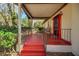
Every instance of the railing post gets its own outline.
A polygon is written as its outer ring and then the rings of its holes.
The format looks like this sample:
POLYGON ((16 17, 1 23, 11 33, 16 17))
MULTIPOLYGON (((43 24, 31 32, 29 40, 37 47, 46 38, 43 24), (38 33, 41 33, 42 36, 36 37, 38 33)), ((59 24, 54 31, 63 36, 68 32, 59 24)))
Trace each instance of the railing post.
POLYGON ((67 39, 65 40, 70 41, 71 44, 71 29, 62 29, 63 37, 63 39, 67 39))

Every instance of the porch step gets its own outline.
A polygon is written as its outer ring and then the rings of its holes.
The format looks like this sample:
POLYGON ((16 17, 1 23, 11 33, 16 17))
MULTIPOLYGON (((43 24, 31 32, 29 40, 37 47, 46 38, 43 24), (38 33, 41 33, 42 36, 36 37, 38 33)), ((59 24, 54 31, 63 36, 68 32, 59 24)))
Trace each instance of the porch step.
POLYGON ((24 45, 24 46, 29 45, 34 45, 35 47, 35 45, 39 46, 43 46, 45 44, 39 43, 27 43, 25 44, 24 45))
POLYGON ((24 44, 23 49, 28 49, 26 48, 31 49, 41 49, 45 47, 42 45, 25 45, 24 44), (25 48, 25 46, 26 46, 26 47, 25 48))
POLYGON ((45 53, 39 52, 29 52, 25 53, 21 53, 20 56, 45 56, 45 53))
POLYGON ((22 50, 21 53, 45 53, 45 51, 41 50, 42 51, 34 50, 36 51, 32 50, 22 50))
POLYGON ((20 53, 18 54, 21 56, 45 56, 46 54, 44 46, 44 43, 42 39, 38 39, 38 37, 34 36, 30 37, 30 38, 26 40, 20 53))
POLYGON ((44 46, 40 45, 26 45, 26 47, 23 47, 23 48, 20 54, 18 55, 23 56, 45 56, 46 55, 45 51, 44 46))
POLYGON ((32 47, 28 46, 26 48, 25 46, 21 52, 25 51, 23 52, 28 51, 42 51, 43 52, 44 51, 44 47, 43 46, 39 47, 41 46, 34 46, 36 47, 30 46, 32 47))

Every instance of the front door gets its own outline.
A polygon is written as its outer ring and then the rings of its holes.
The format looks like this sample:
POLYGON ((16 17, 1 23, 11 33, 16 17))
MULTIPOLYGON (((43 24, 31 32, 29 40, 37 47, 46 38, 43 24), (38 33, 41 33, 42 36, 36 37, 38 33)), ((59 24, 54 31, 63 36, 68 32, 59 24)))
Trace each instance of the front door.
POLYGON ((53 21, 53 25, 54 37, 57 38, 61 38, 61 20, 60 22, 61 18, 61 15, 58 15, 54 17, 53 21))

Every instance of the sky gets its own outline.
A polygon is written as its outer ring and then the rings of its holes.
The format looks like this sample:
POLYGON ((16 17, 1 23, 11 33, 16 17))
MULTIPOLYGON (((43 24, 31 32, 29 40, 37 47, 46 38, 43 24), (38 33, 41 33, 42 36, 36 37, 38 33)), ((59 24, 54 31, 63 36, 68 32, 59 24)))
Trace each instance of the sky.
POLYGON ((21 18, 24 19, 24 18, 28 19, 28 18, 24 11, 22 9, 21 18))

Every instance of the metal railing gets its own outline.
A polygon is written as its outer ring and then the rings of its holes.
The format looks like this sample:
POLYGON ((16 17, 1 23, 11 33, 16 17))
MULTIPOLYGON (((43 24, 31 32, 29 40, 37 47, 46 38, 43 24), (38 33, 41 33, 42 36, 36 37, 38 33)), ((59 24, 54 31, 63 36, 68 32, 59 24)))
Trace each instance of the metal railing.
POLYGON ((71 44, 71 29, 62 29, 61 32, 61 37, 60 37, 57 35, 53 34, 51 35, 50 31, 44 31, 43 35, 43 39, 45 43, 46 46, 48 42, 49 37, 50 38, 58 39, 62 39, 70 42, 71 44))
POLYGON ((61 37, 67 41, 71 42, 71 29, 62 29, 61 32, 61 37))

